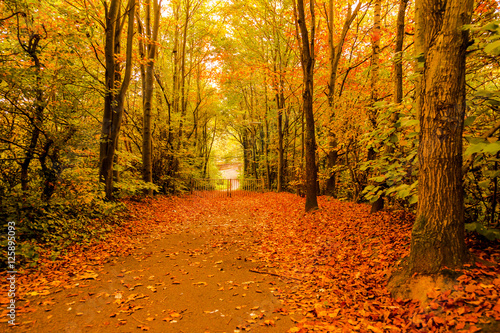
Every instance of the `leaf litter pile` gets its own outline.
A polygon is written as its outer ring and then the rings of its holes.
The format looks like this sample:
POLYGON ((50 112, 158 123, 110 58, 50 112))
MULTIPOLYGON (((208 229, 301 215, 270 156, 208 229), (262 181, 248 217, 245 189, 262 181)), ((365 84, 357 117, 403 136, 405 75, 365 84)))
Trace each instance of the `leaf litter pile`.
MULTIPOLYGON (((180 198, 161 198, 140 202, 126 202, 128 211, 125 219, 106 240, 91 246, 75 246, 54 262, 46 256, 37 268, 22 272, 17 277, 17 329, 32 331, 35 324, 46 326, 52 317, 70 321, 69 316, 83 316, 86 305, 104 316, 99 324, 89 320, 82 332, 120 331, 121 326, 139 331, 194 332, 500 332, 500 251, 497 243, 486 243, 476 239, 469 239, 468 244, 476 262, 461 271, 450 272, 455 278, 444 283, 427 277, 413 279, 415 285, 395 287, 405 291, 392 298, 387 286, 391 274, 409 252, 410 235, 413 217, 408 214, 385 212, 370 215, 368 205, 349 203, 323 197, 319 198, 320 210, 305 215, 303 199, 291 194, 266 193, 228 198, 206 198, 195 196, 180 198), (172 248, 150 248, 155 240, 169 237, 177 242, 172 248), (168 296, 174 293, 194 297, 193 305, 177 304, 168 296), (210 327, 215 318, 223 320, 224 329, 210 327), (127 268, 125 258, 134 256, 134 269, 127 268), (99 290, 104 282, 113 284, 113 288, 99 290), (262 298, 252 304, 252 298, 265 297, 266 291, 272 299, 262 298), (185 242, 186 232, 198 237, 185 242), (177 244, 189 244, 193 247, 176 249, 177 244), (221 303, 231 307, 224 316, 221 303), (79 305, 82 312, 71 311, 79 305), (162 268, 162 279, 156 269, 162 268)), ((2 285, 0 302, 6 304, 7 286, 2 285)), ((7 325, 4 309, 0 325, 7 325)))

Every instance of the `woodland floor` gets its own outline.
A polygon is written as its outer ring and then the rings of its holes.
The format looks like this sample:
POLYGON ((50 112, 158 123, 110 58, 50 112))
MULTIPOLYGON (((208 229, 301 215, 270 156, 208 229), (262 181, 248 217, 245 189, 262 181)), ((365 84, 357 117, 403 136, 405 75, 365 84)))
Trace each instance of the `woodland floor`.
MULTIPOLYGON (((37 269, 18 273, 17 326, 11 327, 13 332, 208 332, 469 332, 500 332, 500 251, 498 246, 469 240, 471 251, 481 261, 463 271, 457 272, 458 280, 440 286, 423 277, 412 289, 411 296, 424 302, 403 297, 392 298, 386 286, 393 269, 408 252, 412 217, 401 213, 382 212, 370 215, 368 206, 319 198, 321 210, 308 214, 303 213, 303 199, 290 194, 267 193, 229 198, 206 198, 195 196, 180 198, 159 198, 141 202, 127 202, 128 211, 125 219, 107 240, 95 245, 68 249, 68 253, 54 261, 43 259, 37 269)), ((1 284, 0 302, 5 309, 6 284, 1 284)), ((0 318, 0 332, 7 326, 6 309, 0 318)))

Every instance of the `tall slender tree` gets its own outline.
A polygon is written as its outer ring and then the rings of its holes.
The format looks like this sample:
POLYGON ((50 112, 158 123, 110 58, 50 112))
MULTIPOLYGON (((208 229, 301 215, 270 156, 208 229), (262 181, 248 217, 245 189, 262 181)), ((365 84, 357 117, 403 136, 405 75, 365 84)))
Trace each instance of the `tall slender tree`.
MULTIPOLYGON (((329 76, 327 96, 328 100, 328 105, 330 110, 329 120, 332 124, 335 120, 335 88, 338 68, 340 60, 342 56, 343 48, 349 29, 359 10, 362 2, 360 0, 353 11, 349 5, 341 33, 337 44, 334 43, 334 22, 333 18, 334 8, 334 4, 333 0, 329 0, 328 11, 326 15, 327 19, 328 29, 329 61, 329 76)), ((337 144, 337 139, 334 132, 330 129, 329 134, 329 150, 327 156, 327 166, 329 170, 329 176, 326 183, 326 194, 332 196, 336 196, 336 173, 332 170, 337 162, 338 155, 337 144)))
MULTIPOLYGON (((403 97, 403 49, 404 39, 405 17, 408 0, 399 0, 398 13, 396 24, 396 37, 394 55, 394 69, 393 78, 394 82, 393 101, 396 107, 402 103, 403 97)), ((392 126, 394 127, 399 118, 399 113, 396 108, 391 117, 392 126)), ((394 154, 394 145, 389 145, 387 148, 387 154, 394 154)))
POLYGON ((132 70, 132 52, 134 29, 135 0, 129 0, 125 9, 126 15, 121 16, 122 0, 112 0, 104 2, 105 18, 105 44, 104 48, 105 60, 105 81, 106 89, 104 99, 104 110, 100 143, 99 172, 100 181, 105 183, 106 198, 111 199, 113 195, 113 167, 116 149, 118 143, 120 128, 122 121, 125 102, 125 96, 130 82, 132 70), (120 56, 121 50, 121 38, 122 30, 125 25, 123 20, 128 19, 126 43, 125 68, 123 78, 121 76, 122 61, 120 56))
MULTIPOLYGON (((379 84, 380 58, 380 49, 381 27, 381 0, 375 0, 374 9, 374 20, 372 36, 372 42, 371 69, 370 82, 371 94, 370 98, 371 102, 371 108, 368 115, 372 127, 376 130, 377 124, 377 113, 375 108, 375 104, 379 98, 379 84)), ((368 159, 375 159, 376 153, 374 148, 370 147, 368 154, 368 159)))
POLYGON ((310 36, 307 25, 304 2, 303 0, 298 0, 294 6, 295 20, 298 27, 297 32, 297 38, 299 43, 303 73, 303 112, 305 116, 305 132, 306 192, 305 212, 307 212, 318 208, 317 195, 317 179, 316 156, 315 123, 313 109, 314 77, 315 53, 315 36, 316 26, 314 0, 309 1, 310 31, 310 36))
MULTIPOLYGON (((152 115, 151 116, 154 84, 154 68, 156 59, 159 24, 160 18, 161 0, 153 0, 152 5, 150 0, 146 0, 144 8, 145 16, 145 25, 142 24, 139 12, 137 17, 139 30, 141 37, 139 46, 142 57, 145 59, 146 64, 141 66, 141 75, 143 82, 142 86, 143 90, 143 134, 142 157, 143 166, 142 169, 143 180, 146 182, 152 182, 152 155, 153 151, 151 121, 152 115), (151 18, 151 12, 153 12, 153 18, 151 18)), ((152 195, 152 189, 149 189, 147 194, 152 195)))
MULTIPOLYGON (((393 100, 395 104, 400 104, 403 99, 403 53, 404 36, 405 22, 405 16, 408 0, 400 0, 398 7, 398 13, 396 25, 396 39, 395 43, 394 64, 394 93, 393 100)), ((394 123, 398 118, 398 114, 399 113, 395 112, 394 123)))

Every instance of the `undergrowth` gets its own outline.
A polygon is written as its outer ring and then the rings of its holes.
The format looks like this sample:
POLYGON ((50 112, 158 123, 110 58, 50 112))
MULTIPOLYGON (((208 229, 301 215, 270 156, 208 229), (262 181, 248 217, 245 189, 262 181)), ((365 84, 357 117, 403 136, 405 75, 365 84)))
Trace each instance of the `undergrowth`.
MULTIPOLYGON (((36 267, 40 253, 50 251, 53 261, 68 247, 74 244, 86 245, 106 239, 107 234, 114 230, 116 226, 120 224, 120 215, 126 210, 126 206, 120 202, 108 202, 99 198, 95 198, 87 203, 76 201, 57 201, 46 203, 28 197, 11 197, 10 200, 2 202, 0 217, 2 221, 2 237, 0 241, 0 246, 5 249, 9 245, 7 236, 8 222, 15 222, 15 259, 16 267, 36 267)), ((6 268, 7 262, 0 263, 1 268, 6 268)))

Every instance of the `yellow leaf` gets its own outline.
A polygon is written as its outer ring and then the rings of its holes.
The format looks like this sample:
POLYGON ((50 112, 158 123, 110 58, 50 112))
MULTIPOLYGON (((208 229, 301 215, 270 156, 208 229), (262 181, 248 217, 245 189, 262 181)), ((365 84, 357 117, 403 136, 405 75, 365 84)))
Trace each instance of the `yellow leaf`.
POLYGON ((87 272, 77 276, 73 279, 78 280, 82 280, 93 279, 95 280, 98 276, 100 274, 91 271, 87 271, 87 272))
POLYGON ((265 320, 264 323, 264 325, 269 326, 275 326, 275 324, 273 320, 265 320))
POLYGON ((372 331, 376 333, 380 333, 378 332, 382 333, 382 330, 381 329, 371 325, 369 325, 368 324, 367 329, 372 331))
POLYGON ((195 283, 191 283, 194 285, 201 285, 205 286, 208 284, 205 282, 197 282, 195 283))
POLYGON ((318 311, 317 314, 319 318, 324 317, 328 315, 327 311, 323 310, 324 311, 318 311))

